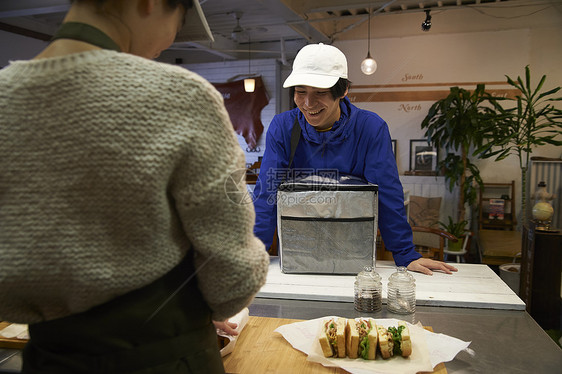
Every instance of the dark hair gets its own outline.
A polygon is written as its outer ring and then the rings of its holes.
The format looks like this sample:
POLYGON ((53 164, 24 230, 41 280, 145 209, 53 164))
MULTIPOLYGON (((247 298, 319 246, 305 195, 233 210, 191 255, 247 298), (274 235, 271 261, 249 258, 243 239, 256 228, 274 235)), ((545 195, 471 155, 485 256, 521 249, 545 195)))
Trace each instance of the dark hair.
POLYGON ((342 97, 345 93, 350 87, 351 86, 351 82, 347 79, 343 78, 340 78, 336 83, 335 85, 330 88, 330 92, 331 92, 333 98, 336 99, 342 97))
MULTIPOLYGON (((347 79, 343 78, 339 78, 337 82, 333 85, 335 86, 330 87, 330 92, 334 100, 340 98, 345 95, 346 90, 350 88, 351 84, 351 82, 347 79)), ((292 86, 291 88, 290 86, 290 97, 294 97, 295 87, 296 86, 292 86)))
POLYGON ((193 6, 193 0, 167 0, 168 5, 173 9, 175 9, 178 5, 182 5, 183 6, 185 10, 191 9, 193 6))

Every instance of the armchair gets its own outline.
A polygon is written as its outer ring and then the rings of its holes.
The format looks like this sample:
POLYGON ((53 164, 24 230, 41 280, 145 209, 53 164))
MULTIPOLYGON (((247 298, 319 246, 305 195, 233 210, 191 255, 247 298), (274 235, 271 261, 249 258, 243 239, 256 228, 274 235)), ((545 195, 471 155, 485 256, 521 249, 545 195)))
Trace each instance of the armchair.
POLYGON ((413 238, 413 242, 418 252, 425 258, 430 258, 442 261, 444 260, 445 238, 453 242, 457 242, 458 238, 448 232, 434 228, 422 226, 412 226, 413 238))
MULTIPOLYGON (((457 242, 458 238, 447 232, 439 229, 423 226, 412 226, 413 242, 417 251, 424 257, 444 261, 445 238, 453 242, 457 242)), ((392 260, 393 258, 391 252, 386 250, 379 231, 377 238, 377 250, 376 256, 377 260, 392 260)))

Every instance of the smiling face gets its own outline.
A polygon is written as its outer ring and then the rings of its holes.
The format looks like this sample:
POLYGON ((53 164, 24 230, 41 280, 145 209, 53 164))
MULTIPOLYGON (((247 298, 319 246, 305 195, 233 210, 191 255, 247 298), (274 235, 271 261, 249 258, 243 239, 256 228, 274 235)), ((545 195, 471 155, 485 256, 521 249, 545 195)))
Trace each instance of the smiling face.
POLYGON ((340 99, 344 97, 347 92, 342 96, 334 99, 329 88, 319 88, 308 86, 296 86, 294 93, 294 102, 305 117, 307 122, 317 130, 322 130, 330 128, 340 117, 340 106, 339 108, 340 99))

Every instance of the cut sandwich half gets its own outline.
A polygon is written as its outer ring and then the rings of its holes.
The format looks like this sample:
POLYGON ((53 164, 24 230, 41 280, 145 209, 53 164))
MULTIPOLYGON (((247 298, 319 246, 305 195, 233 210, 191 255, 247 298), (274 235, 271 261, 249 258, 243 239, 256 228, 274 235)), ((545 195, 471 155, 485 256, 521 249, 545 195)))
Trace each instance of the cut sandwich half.
POLYGON ((394 344, 393 350, 394 354, 399 355, 403 357, 409 357, 412 352, 412 346, 410 338, 410 334, 409 329, 405 321, 398 321, 398 328, 392 327, 388 328, 389 333, 391 333, 394 344))
POLYGON ((346 356, 345 341, 345 335, 346 319, 344 318, 337 318, 336 322, 337 326, 336 335, 336 345, 337 349, 336 351, 337 357, 341 358, 345 358, 346 356))
POLYGON ((350 318, 347 322, 346 331, 346 351, 348 357, 353 359, 359 357, 370 360, 374 360, 376 356, 377 340, 378 342, 377 331, 377 326, 374 319, 370 318, 358 318, 354 320, 350 318))
POLYGON ((319 333, 318 339, 325 357, 346 357, 345 340, 345 332, 346 320, 343 318, 332 318, 325 321, 322 326, 319 333))
POLYGON ((376 351, 378 340, 377 326, 374 319, 370 318, 359 318, 356 323, 359 333, 359 337, 358 356, 364 359, 374 360, 376 356, 376 351))
POLYGON ((359 332, 358 330, 356 321, 353 319, 348 319, 347 321, 345 338, 346 336, 346 353, 349 358, 354 359, 358 357, 359 336, 359 332))
POLYGON ((411 355, 412 351, 412 344, 411 342, 409 329, 405 321, 399 321, 398 324, 398 329, 402 326, 404 327, 401 332, 401 341, 400 345, 401 353, 402 357, 407 357, 411 355))
POLYGON ((381 353, 382 359, 387 359, 393 356, 394 352, 394 342, 392 334, 385 328, 381 326, 377 325, 378 342, 378 346, 381 353))

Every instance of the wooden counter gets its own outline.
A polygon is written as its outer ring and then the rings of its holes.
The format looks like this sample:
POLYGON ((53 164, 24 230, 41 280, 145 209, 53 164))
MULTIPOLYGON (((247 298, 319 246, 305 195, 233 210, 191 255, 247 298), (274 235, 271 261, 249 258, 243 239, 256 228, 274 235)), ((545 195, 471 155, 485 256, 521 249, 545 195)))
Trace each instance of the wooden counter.
MULTIPOLYGON (((295 349, 280 334, 273 331, 278 327, 287 324, 300 321, 296 319, 289 319, 258 317, 251 316, 240 336, 232 353, 223 358, 226 373, 252 374, 257 373, 309 373, 313 374, 328 373, 348 373, 341 368, 325 367, 320 364, 306 361, 306 354, 295 349)), ((447 374, 446 366, 442 363, 438 365, 432 373, 447 374)))
MULTIPOLYGON (((27 339, 10 338, 6 338, 2 336, 0 336, 0 348, 4 348, 23 349, 23 348, 27 342, 27 339)), ((2 321, 0 321, 0 330, 4 329, 10 325, 10 323, 2 321)))

